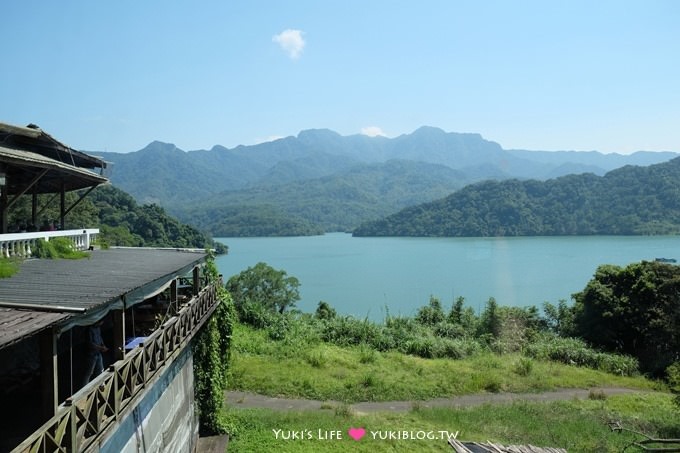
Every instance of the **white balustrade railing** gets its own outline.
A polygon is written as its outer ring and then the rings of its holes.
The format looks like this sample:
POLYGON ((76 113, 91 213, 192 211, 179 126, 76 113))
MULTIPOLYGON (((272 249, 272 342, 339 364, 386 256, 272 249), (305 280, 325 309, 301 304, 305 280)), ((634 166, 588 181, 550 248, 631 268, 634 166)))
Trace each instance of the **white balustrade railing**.
POLYGON ((76 229, 74 230, 46 231, 20 233, 0 234, 0 256, 8 258, 13 257, 29 258, 32 254, 32 250, 35 246, 39 238, 48 241, 52 238, 59 237, 66 237, 72 240, 76 250, 86 250, 90 248, 99 233, 99 229, 76 229))

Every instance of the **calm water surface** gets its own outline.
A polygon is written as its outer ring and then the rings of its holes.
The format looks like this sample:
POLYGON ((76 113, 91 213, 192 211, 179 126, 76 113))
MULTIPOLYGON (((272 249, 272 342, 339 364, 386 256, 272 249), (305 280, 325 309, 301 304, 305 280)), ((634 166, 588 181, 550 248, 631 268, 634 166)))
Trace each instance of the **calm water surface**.
POLYGON ((313 311, 320 300, 328 301, 339 313, 380 320, 384 318, 386 306, 391 314, 411 315, 433 295, 440 298, 447 308, 455 297, 464 296, 468 305, 480 309, 489 297, 495 297, 499 304, 519 306, 540 305, 545 301, 555 303, 562 299, 570 300, 571 294, 582 290, 600 263, 624 265, 641 260, 652 260, 657 257, 679 258, 680 237, 671 236, 651 237, 623 237, 617 236, 581 237, 481 238, 355 238, 348 234, 335 233, 322 236, 283 238, 217 238, 229 247, 229 255, 218 257, 217 264, 225 279, 261 261, 299 279, 302 299, 297 305, 303 311, 313 311))

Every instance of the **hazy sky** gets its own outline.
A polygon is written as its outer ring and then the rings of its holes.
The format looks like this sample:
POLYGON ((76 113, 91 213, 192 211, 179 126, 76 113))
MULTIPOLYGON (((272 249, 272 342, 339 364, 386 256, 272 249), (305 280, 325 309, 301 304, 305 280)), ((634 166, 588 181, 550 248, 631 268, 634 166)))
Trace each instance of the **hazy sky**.
POLYGON ((427 124, 452 132, 475 132, 508 148, 555 150, 592 150, 627 153, 642 149, 680 151, 680 1, 574 1, 432 1, 316 0, 312 1, 194 0, 39 1, 6 1, 0 10, 0 121, 20 125, 34 123, 68 145, 81 150, 135 151, 158 139, 187 150, 255 143, 313 128, 328 128, 345 135, 364 133, 397 136, 427 124))

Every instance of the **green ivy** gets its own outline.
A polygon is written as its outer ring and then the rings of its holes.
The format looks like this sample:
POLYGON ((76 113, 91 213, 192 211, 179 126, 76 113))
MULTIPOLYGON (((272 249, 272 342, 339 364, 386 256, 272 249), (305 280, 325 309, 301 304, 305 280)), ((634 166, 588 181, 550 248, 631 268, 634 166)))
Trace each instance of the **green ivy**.
POLYGON ((210 251, 204 269, 204 275, 210 283, 216 285, 217 296, 219 305, 209 320, 193 341, 193 359, 195 382, 195 397, 199 415, 201 435, 206 435, 224 433, 226 430, 219 417, 223 403, 223 394, 227 384, 227 375, 230 359, 230 348, 234 322, 237 317, 231 297, 222 284, 214 259, 214 255, 210 251))

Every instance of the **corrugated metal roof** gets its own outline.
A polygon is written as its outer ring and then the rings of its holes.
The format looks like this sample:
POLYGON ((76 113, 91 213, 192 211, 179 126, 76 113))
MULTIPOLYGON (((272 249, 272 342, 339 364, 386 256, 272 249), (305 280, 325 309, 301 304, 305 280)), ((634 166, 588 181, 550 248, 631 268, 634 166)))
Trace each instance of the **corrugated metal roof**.
POLYGON ((74 260, 31 259, 22 263, 19 272, 10 278, 0 279, 0 308, 3 304, 20 304, 33 307, 26 310, 0 310, 0 347, 55 324, 79 316, 72 311, 81 310, 85 312, 102 309, 120 299, 120 297, 151 284, 165 283, 181 272, 186 272, 205 260, 206 252, 193 250, 134 248, 113 248, 92 251, 89 258, 74 260), (11 324, 16 334, 11 334, 4 329, 11 324))
POLYGON ((29 181, 35 177, 35 167, 57 171, 53 174, 44 175, 42 180, 49 182, 51 178, 58 178, 58 184, 55 183, 48 187, 44 187, 40 183, 36 186, 40 192, 49 192, 64 183, 66 190, 73 190, 109 182, 106 178, 86 169, 71 165, 34 152, 14 148, 6 146, 0 146, 0 161, 9 166, 5 171, 10 175, 9 181, 11 193, 17 192, 29 181), (18 188, 13 188, 12 184, 18 184, 18 188))
POLYGON ((16 126, 0 122, 0 141, 7 146, 28 151, 33 151, 53 159, 70 164, 77 167, 90 168, 106 168, 106 164, 102 159, 76 150, 64 144, 45 132, 37 126, 32 124, 26 127, 16 126))

